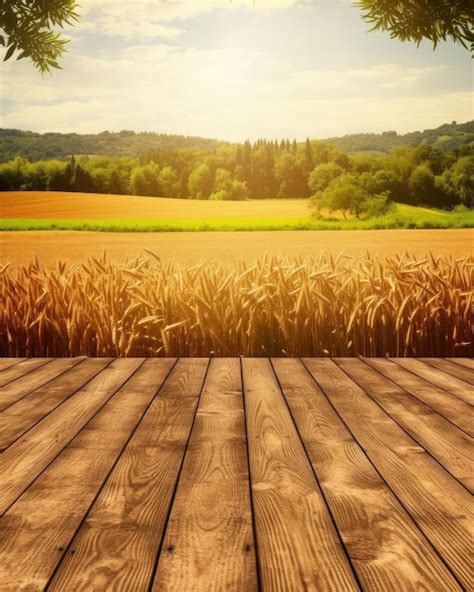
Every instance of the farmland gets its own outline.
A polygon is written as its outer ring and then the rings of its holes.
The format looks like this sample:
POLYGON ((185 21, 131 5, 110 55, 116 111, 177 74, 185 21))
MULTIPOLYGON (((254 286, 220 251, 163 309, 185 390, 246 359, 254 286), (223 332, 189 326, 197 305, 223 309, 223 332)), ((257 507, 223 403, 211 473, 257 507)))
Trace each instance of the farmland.
POLYGON ((2 192, 0 196, 0 208, 2 215, 0 230, 77 230, 127 232, 270 230, 360 230, 406 228, 465 228, 474 226, 474 212, 453 213, 434 209, 397 204, 389 214, 365 220, 353 219, 344 220, 337 212, 319 219, 312 218, 307 199, 282 199, 250 200, 237 202, 121 196, 59 192, 2 192))
POLYGON ((277 256, 300 257, 304 258, 313 257, 323 252, 336 256, 342 252, 360 257, 369 252, 378 257, 393 256, 406 252, 421 258, 430 252, 460 258, 473 253, 474 243, 474 232, 470 229, 437 230, 331 231, 285 231, 271 232, 253 231, 229 233, 225 232, 136 233, 125 233, 56 231, 0 232, 0 251, 3 262, 8 262, 14 266, 26 264, 36 258, 44 265, 49 267, 59 260, 69 263, 80 263, 88 257, 97 257, 105 250, 109 259, 119 261, 138 256, 147 248, 159 254, 162 261, 175 261, 181 263, 195 263, 205 260, 224 262, 241 259, 249 262, 268 253, 277 256))
POLYGON ((473 259, 468 257, 454 261, 446 256, 433 256, 423 259, 406 256, 387 257, 381 262, 369 255, 362 257, 320 255, 311 259, 265 256, 251 263, 243 261, 223 262, 205 261, 195 266, 162 261, 157 254, 148 251, 142 256, 121 264, 104 256, 85 261, 79 266, 63 263, 49 269, 37 262, 18 268, 3 267, 0 274, 0 288, 3 295, 0 310, 4 325, 0 347, 3 356, 239 356, 386 356, 451 356, 472 354, 470 315, 472 299, 473 259))

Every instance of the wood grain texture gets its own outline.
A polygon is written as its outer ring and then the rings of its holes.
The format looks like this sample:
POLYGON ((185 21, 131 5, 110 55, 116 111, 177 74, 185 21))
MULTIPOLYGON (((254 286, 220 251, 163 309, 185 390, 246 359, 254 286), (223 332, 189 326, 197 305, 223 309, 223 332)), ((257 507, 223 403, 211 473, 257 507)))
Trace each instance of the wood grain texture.
POLYGON ((98 411, 113 395, 144 361, 140 359, 117 359, 94 379, 36 425, 7 449, 0 458, 0 478, 2 485, 0 492, 0 514, 3 514, 16 499, 98 411))
POLYGON ((474 434, 474 420, 472 407, 464 401, 446 393, 445 391, 394 363, 387 359, 365 358, 365 363, 374 368, 379 372, 407 391, 412 395, 432 408, 472 437, 474 434))
POLYGON ((452 362, 448 360, 436 358, 420 358, 421 361, 426 363, 435 368, 444 372, 450 376, 453 376, 457 378, 466 382, 471 385, 474 385, 474 372, 473 370, 452 362))
POLYGON ((430 452, 446 470, 472 493, 474 492, 474 480, 472 460, 473 456, 472 439, 458 428, 420 401, 388 380, 361 360, 348 358, 335 360, 338 365, 409 434, 426 450, 430 452))
POLYGON ((52 361, 50 358, 30 358, 12 366, 1 372, 0 377, 0 387, 3 387, 8 384, 34 370, 52 361))
POLYGON ((319 388, 299 360, 291 359, 273 359, 273 365, 307 450, 322 489, 331 508, 337 526, 364 590, 376 592, 398 592, 402 590, 460 590, 459 586, 424 536, 397 500, 319 388))
POLYGON ((77 358, 65 358, 63 359, 56 359, 7 385, 0 389, 0 411, 3 411, 29 394, 38 388, 48 384, 68 370, 81 363, 83 359, 77 358))
POLYGON ((87 359, 69 370, 47 384, 40 387, 10 406, 0 414, 0 450, 4 450, 40 420, 75 392, 81 388, 91 379, 112 362, 112 359, 87 359))
POLYGON ((431 382, 446 391, 461 399, 471 405, 474 405, 474 389, 463 381, 449 375, 417 359, 407 358, 389 358, 393 361, 417 375, 431 382))
POLYGON ((17 501, 0 520, 0 577, 2 592, 21 592, 43 590, 65 553, 70 553, 68 546, 73 536, 116 460, 174 363, 172 359, 152 359, 145 362, 125 385, 115 394, 17 501))
POLYGON ((11 367, 23 361, 26 358, 1 358, 0 361, 0 372, 2 372, 6 369, 11 367))
POLYGON ((432 458, 403 430, 356 384, 330 359, 304 359, 305 364, 338 412, 342 419, 391 489, 464 587, 469 590, 473 588, 471 557, 472 499, 469 493, 432 458))
POLYGON ((250 499, 244 413, 240 365, 239 359, 212 359, 204 385, 165 535, 153 587, 153 591, 202 590, 209 592, 226 590, 251 592, 258 590, 258 584, 250 499))
POLYGON ((451 362, 457 365, 459 365, 474 371, 474 359, 466 358, 444 358, 451 362))
POLYGON ((265 359, 242 359, 252 492, 258 551, 263 589, 273 591, 320 590, 340 592, 360 589, 335 528, 301 441, 292 420, 269 361, 265 359))
POLYGON ((105 589, 109 592, 131 590, 139 592, 147 590, 151 580, 181 464, 208 364, 207 359, 181 359, 174 368, 158 396, 154 399, 110 475, 81 527, 70 546, 70 551, 64 559, 50 584, 49 590, 78 592, 105 589))

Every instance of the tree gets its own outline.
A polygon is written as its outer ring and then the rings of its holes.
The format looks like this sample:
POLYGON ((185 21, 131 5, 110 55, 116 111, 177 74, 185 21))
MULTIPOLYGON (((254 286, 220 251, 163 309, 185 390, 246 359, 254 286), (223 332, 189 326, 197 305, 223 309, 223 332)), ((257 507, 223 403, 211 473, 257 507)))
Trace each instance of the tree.
POLYGON ((246 199, 248 195, 248 191, 246 183, 238 180, 233 180, 230 172, 225 169, 219 168, 216 170, 213 187, 213 192, 210 194, 209 199, 214 200, 242 200, 246 199))
POLYGON ((188 183, 188 187, 191 197, 197 199, 208 199, 211 193, 213 184, 213 175, 211 170, 207 164, 200 164, 190 174, 188 183))
POLYGON ((161 192, 158 181, 159 167, 156 163, 148 163, 150 164, 135 167, 132 171, 130 178, 130 187, 132 194, 143 196, 159 196, 161 192))
POLYGON ((80 18, 76 12, 77 4, 75 0, 0 0, 0 44, 6 48, 4 61, 9 59, 18 51, 18 59, 28 58, 42 74, 50 73, 52 68, 60 68, 58 61, 61 55, 65 52, 68 41, 62 38, 60 34, 53 31, 54 28, 63 28, 67 25, 71 25, 80 18))
POLYGON ((72 191, 87 193, 92 193, 97 190, 93 179, 91 174, 81 165, 77 164, 75 168, 72 186, 72 191))
POLYGON ((474 51, 474 13, 472 0, 358 0, 356 4, 362 9, 363 18, 372 25, 371 30, 383 30, 389 32, 391 38, 396 38, 402 41, 414 41, 418 46, 423 39, 431 40, 435 49, 440 41, 445 41, 449 38, 459 44, 474 51))
POLYGON ((369 217, 383 214, 387 212, 391 206, 387 193, 376 194, 369 191, 365 186, 361 175, 357 176, 350 173, 346 173, 335 178, 326 189, 315 194, 312 198, 312 202, 318 216, 321 209, 326 209, 331 212, 340 211, 346 220, 348 214, 352 214, 358 218, 363 214, 369 217))
POLYGON ((474 206, 474 156, 464 156, 459 159, 451 168, 447 170, 441 178, 442 188, 446 190, 449 194, 456 196, 463 205, 469 208, 474 206))
MULTIPOLYGON (((274 174, 280 186, 278 197, 283 198, 291 198, 304 197, 308 195, 308 188, 301 160, 295 154, 288 151, 281 153, 275 163, 274 174)), ((289 148, 291 151, 291 146, 289 143, 289 148)))
POLYGON ((349 214, 354 214, 359 217, 361 210, 361 204, 370 197, 367 191, 357 184, 356 179, 352 174, 345 174, 338 177, 323 191, 318 192, 312 199, 318 213, 322 209, 326 209, 331 212, 340 211, 345 220, 349 214))
POLYGON ((320 191, 323 191, 328 188, 332 181, 344 173, 344 168, 333 162, 321 164, 314 168, 309 177, 308 184, 311 191, 315 194, 320 191))
POLYGON ((433 174, 428 166, 423 164, 415 168, 408 179, 408 185, 410 192, 415 204, 424 203, 424 204, 429 203, 429 199, 434 190, 434 183, 435 179, 433 174))

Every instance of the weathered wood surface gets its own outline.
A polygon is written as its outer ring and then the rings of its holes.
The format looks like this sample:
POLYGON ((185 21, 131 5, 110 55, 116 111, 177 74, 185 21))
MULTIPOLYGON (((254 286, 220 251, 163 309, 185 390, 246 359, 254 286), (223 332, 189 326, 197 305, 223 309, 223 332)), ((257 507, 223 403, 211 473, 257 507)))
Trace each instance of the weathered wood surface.
POLYGON ((472 460, 474 364, 467 359, 334 359, 182 359, 138 359, 0 360, 0 588, 1 592, 40 591, 182 591, 327 591, 472 590, 472 460))

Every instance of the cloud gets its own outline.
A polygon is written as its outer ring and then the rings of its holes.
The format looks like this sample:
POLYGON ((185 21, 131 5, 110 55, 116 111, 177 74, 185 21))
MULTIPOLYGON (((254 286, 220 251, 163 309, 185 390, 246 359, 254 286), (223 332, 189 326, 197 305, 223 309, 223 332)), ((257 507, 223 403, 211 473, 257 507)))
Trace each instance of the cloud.
POLYGON ((126 39, 148 39, 153 38, 172 39, 177 37, 184 32, 181 27, 168 24, 187 20, 212 11, 251 9, 258 12, 285 9, 297 4, 304 5, 306 0, 197 0, 189 1, 161 0, 140 0, 133 2, 126 0, 82 0, 80 12, 81 20, 76 29, 80 32, 93 32, 126 39))
POLYGON ((42 131, 63 131, 92 132, 123 129, 150 130, 242 140, 248 137, 321 137, 360 131, 394 129, 405 131, 430 127, 452 119, 465 120, 471 118, 471 93, 454 90, 434 93, 430 90, 446 72, 445 67, 404 68, 394 63, 363 68, 325 69, 298 68, 292 60, 279 58, 270 53, 251 49, 200 50, 163 44, 132 45, 116 52, 114 57, 70 55, 64 60, 64 70, 44 82, 32 76, 29 64, 6 64, 4 81, 8 89, 9 105, 3 108, 3 126, 42 131))

